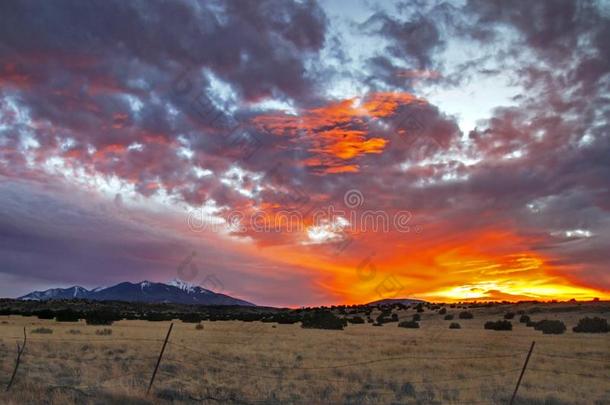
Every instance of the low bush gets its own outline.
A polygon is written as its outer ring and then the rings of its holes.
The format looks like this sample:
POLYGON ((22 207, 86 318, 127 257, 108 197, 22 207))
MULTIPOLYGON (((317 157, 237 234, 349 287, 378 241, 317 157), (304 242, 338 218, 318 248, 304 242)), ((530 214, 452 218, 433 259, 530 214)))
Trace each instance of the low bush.
POLYGON ((77 329, 70 329, 68 332, 68 333, 73 335, 77 335, 81 334, 81 331, 77 329))
POLYGON ((444 320, 452 320, 454 319, 454 315, 452 314, 447 314, 446 316, 445 314, 444 320))
POLYGON ((545 334, 561 334, 565 332, 566 328, 565 324, 561 321, 557 320, 544 320, 537 322, 533 329, 541 331, 545 334))
POLYGON ((440 309, 438 313, 441 315, 445 315, 447 313, 447 309, 443 307, 443 308, 440 309))
POLYGON ((413 321, 416 322, 421 320, 421 315, 419 314, 414 314, 412 318, 413 321))
POLYGON ((154 312, 150 312, 142 315, 142 319, 153 322, 169 321, 173 319, 175 319, 174 318, 173 314, 168 313, 154 312))
POLYGON ((393 322, 397 322, 398 318, 397 314, 381 313, 376 319, 376 323, 383 324, 393 322))
POLYGON ((404 396, 415 397, 416 393, 414 386, 410 383, 406 382, 408 383, 403 383, 400 389, 399 393, 404 396))
POLYGON ((587 317, 586 318, 580 319, 577 326, 572 329, 576 333, 606 333, 610 331, 607 319, 596 317, 591 318, 587 317))
POLYGON ((531 319, 530 318, 528 315, 521 315, 519 319, 519 322, 522 323, 526 323, 530 322, 531 319))
POLYGON ((356 316, 355 317, 351 317, 346 319, 348 323, 357 324, 364 324, 365 322, 365 321, 362 317, 356 316))
MULTIPOLYGON (((262 322, 274 322, 280 324, 294 324, 302 321, 301 316, 295 313, 277 313, 268 318, 262 319, 262 322)), ((316 313, 307 316, 315 316, 316 313)), ((330 313, 332 316, 332 313, 328 312, 323 313, 330 313)))
POLYGON ((512 324, 510 321, 506 320, 499 320, 497 321, 489 321, 485 323, 484 327, 485 329, 501 331, 508 331, 512 330, 512 324))
POLYGON ((321 311, 305 316, 302 321, 302 328, 319 329, 342 330, 347 325, 347 321, 334 315, 332 312, 321 311))
POLYGON ((77 312, 72 310, 67 309, 65 310, 61 310, 56 312, 55 314, 55 318, 57 322, 77 322, 82 318, 81 314, 77 312))
POLYGON ((112 329, 104 328, 105 329, 97 330, 96 330, 95 334, 98 335, 103 336, 107 336, 112 335, 112 329))
POLYGON ((41 310, 32 312, 34 313, 32 314, 36 316, 40 319, 45 319, 47 320, 52 319, 55 317, 55 313, 52 310, 48 309, 43 309, 41 310))
POLYGON ((460 324, 456 322, 452 322, 449 327, 449 329, 461 329, 461 325, 460 324))
POLYGON ((31 333, 36 334, 52 334, 53 332, 53 330, 49 328, 40 327, 32 330, 31 329, 31 333))
POLYGON ((120 313, 108 310, 95 310, 85 313, 84 316, 85 320, 88 325, 112 325, 114 321, 117 321, 121 319, 120 313))
POLYGON ((505 319, 509 320, 514 318, 515 317, 515 313, 511 312, 507 312, 504 316, 504 320, 505 319))
POLYGON ((459 313, 459 319, 473 319, 474 317, 474 316, 471 312, 467 311, 463 311, 459 313))
POLYGON ((403 321, 398 324, 398 327, 407 328, 419 328, 419 324, 417 321, 413 320, 414 321, 403 321))
POLYGON ((182 313, 184 314, 180 314, 179 318, 182 322, 187 323, 199 323, 203 320, 201 314, 197 313, 182 313))
POLYGON ((204 328, 203 324, 199 323, 200 324, 197 324, 195 328, 196 330, 200 330, 204 329, 204 328))

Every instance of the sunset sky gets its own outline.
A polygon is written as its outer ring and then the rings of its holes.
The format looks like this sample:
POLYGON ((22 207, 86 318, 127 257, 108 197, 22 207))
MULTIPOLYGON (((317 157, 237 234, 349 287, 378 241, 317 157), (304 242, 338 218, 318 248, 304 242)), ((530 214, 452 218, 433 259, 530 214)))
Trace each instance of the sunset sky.
POLYGON ((17 297, 33 290, 76 285, 91 288, 126 281, 166 281, 177 278, 262 305, 290 306, 362 303, 383 298, 407 297, 440 300, 610 299, 610 3, 599 1, 293 1, 20 1, 0 1, 0 297, 17 297))

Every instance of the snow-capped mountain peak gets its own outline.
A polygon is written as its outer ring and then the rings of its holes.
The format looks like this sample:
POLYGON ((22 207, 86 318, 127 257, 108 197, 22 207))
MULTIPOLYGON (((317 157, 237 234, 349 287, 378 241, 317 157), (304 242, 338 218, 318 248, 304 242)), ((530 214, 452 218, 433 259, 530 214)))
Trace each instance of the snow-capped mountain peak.
POLYGON ((197 286, 191 283, 182 280, 178 278, 174 278, 166 284, 172 286, 173 286, 189 293, 194 293, 197 286))
POLYGON ((252 306, 252 303, 208 290, 176 278, 167 284, 147 281, 137 283, 123 282, 110 287, 94 289, 90 291, 82 287, 76 286, 64 289, 60 288, 51 289, 44 291, 36 291, 19 298, 23 300, 36 300, 34 301, 84 299, 106 301, 149 302, 159 302, 204 305, 239 305, 252 306))

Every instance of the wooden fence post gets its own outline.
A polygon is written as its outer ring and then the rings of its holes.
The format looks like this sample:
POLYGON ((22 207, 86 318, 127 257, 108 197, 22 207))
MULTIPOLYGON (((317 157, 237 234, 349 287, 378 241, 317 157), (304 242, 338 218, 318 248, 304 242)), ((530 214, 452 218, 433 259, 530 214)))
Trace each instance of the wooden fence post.
POLYGON ((25 327, 24 327, 23 331, 24 333, 24 337, 23 344, 21 347, 18 342, 17 345, 17 356, 15 366, 10 380, 7 386, 5 391, 8 392, 10 389, 13 383, 17 373, 20 364, 21 358, 22 355, 25 349, 27 341, 27 336, 25 327))
POLYGON ((152 387, 158 370, 160 364, 171 332, 173 327, 173 323, 171 323, 168 331, 158 359, 154 370, 147 390, 148 395, 152 387))
POLYGON ((533 341, 531 345, 524 364, 518 380, 514 391, 511 398, 509 405, 513 405, 513 403, 515 399, 521 382, 527 366, 532 353, 535 345, 535 341, 533 341))

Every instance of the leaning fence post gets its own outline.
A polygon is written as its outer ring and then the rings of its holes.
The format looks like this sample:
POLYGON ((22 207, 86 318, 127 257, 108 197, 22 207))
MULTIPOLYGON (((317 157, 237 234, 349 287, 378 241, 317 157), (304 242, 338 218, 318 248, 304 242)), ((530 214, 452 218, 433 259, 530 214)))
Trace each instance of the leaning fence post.
POLYGON ((518 380, 514 391, 511 398, 509 405, 513 405, 513 403, 515 399, 521 382, 527 366, 532 353, 535 345, 535 340, 534 342, 533 340, 531 345, 524 364, 518 380))
POLYGON ((171 332, 173 327, 173 323, 171 323, 164 342, 155 367, 152 376, 147 390, 147 394, 149 393, 153 385, 158 369, 160 364, 171 332))
POLYGON ((24 333, 24 337, 23 344, 21 347, 18 342, 17 345, 17 356, 15 366, 10 380, 7 386, 5 391, 8 392, 10 389, 13 383, 17 373, 20 364, 21 358, 22 355, 25 349, 27 341, 27 336, 25 327, 24 327, 23 331, 24 333))

